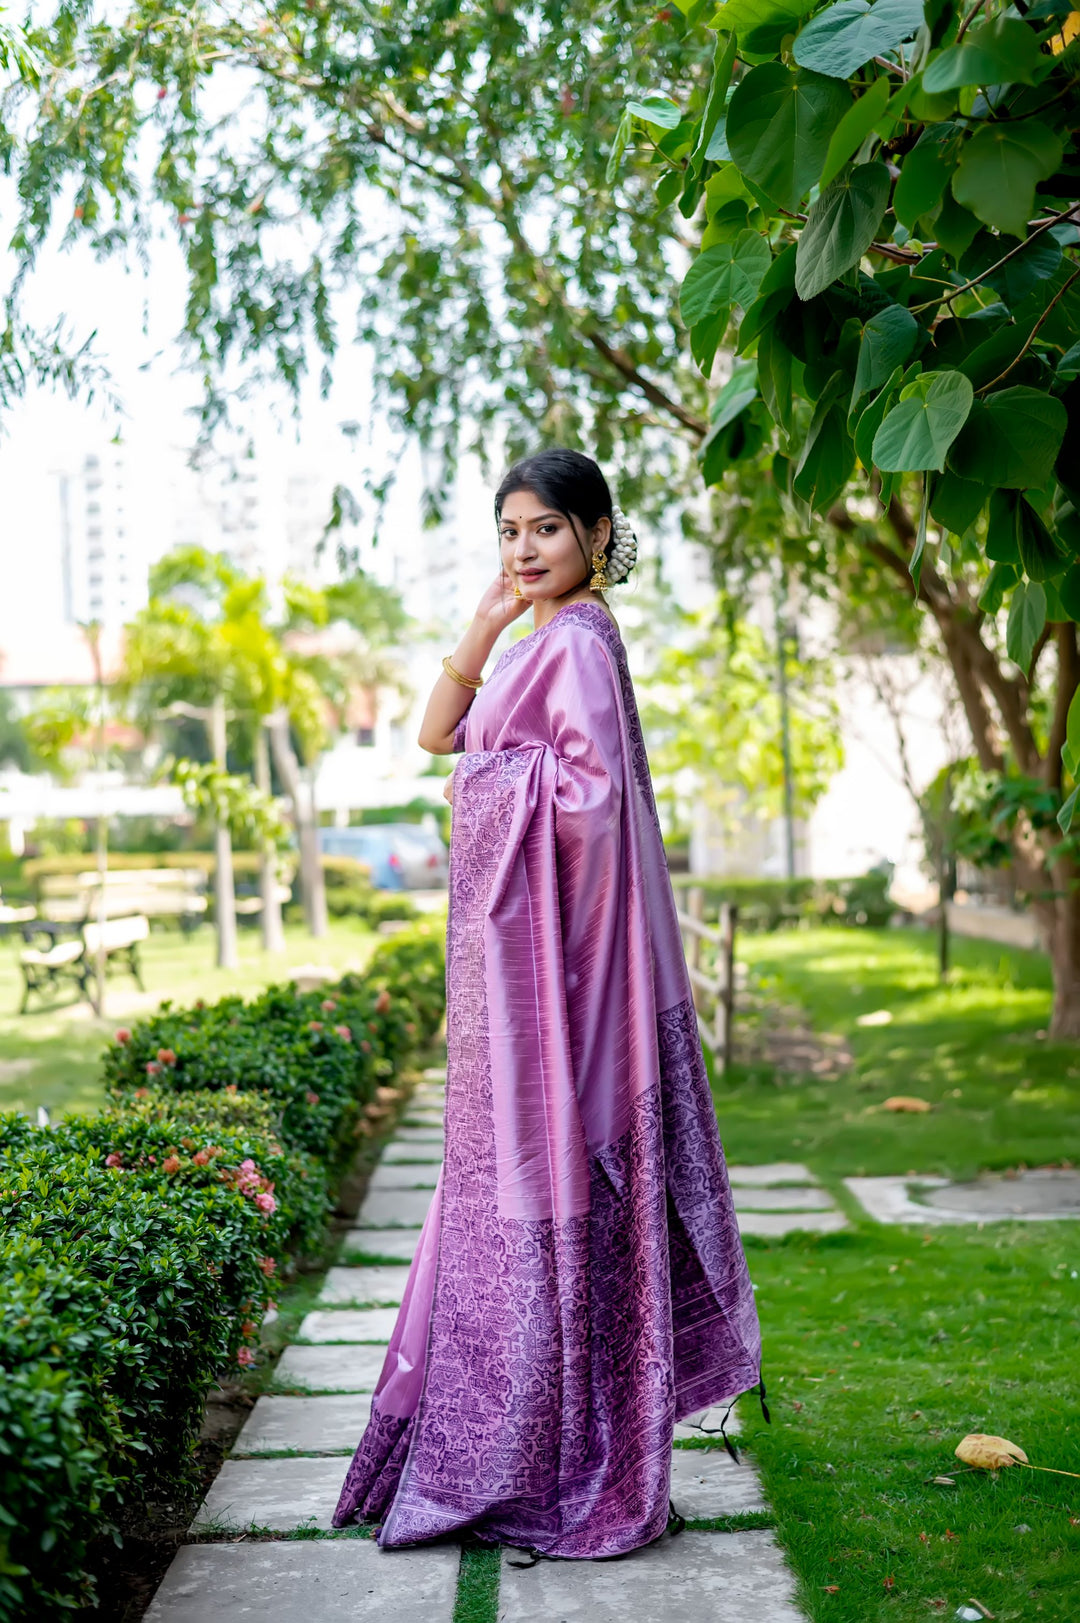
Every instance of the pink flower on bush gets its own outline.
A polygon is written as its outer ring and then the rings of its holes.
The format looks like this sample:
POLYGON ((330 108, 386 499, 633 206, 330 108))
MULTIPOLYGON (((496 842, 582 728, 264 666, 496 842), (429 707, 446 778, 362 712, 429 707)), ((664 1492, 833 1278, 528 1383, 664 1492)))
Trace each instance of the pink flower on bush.
POLYGON ((238 1090, 237 1084, 227 1084, 224 1090, 228 1095, 236 1095, 238 1090))
POLYGON ((359 1045, 361 1050, 366 1053, 370 1053, 372 1047, 371 1042, 364 1038, 359 1045))
POLYGON ((344 1040, 351 1041, 352 1037, 352 1033, 350 1029, 347 1025, 342 1024, 334 1027, 334 1033, 344 1040))
POLYGON ((179 1157, 175 1155, 169 1155, 162 1164, 162 1169, 166 1174, 171 1175, 179 1171, 182 1163, 179 1157))
POLYGON ((330 1013, 337 1009, 337 1004, 335 1000, 331 998, 327 998, 322 1001, 320 1006, 324 1013, 330 1013))
POLYGON ((321 1032, 323 1029, 323 1024, 321 1021, 313 1020, 308 1023, 308 1029, 313 1032, 321 1032))
POLYGON ((255 1363, 256 1359, 255 1352, 249 1347, 241 1347, 237 1354, 237 1364, 242 1368, 249 1368, 255 1363))
POLYGON ((106 1158, 105 1163, 106 1167, 117 1168, 123 1166, 123 1158, 119 1152, 111 1152, 106 1158))
POLYGON ((384 1014, 389 1010, 391 1003, 391 999, 389 991, 384 988, 379 994, 374 1005, 375 1012, 379 1014, 384 1014))
POLYGON ((407 1022, 405 1026, 406 1034, 411 1038, 415 1038, 417 1034, 417 1027, 415 1022, 407 1022))
POLYGON ((254 1196, 254 1201, 257 1207, 267 1215, 271 1215, 276 1209, 277 1203, 275 1197, 268 1191, 263 1190, 258 1193, 254 1196))
POLYGON ((310 1106, 318 1105, 320 1097, 318 1093, 311 1090, 308 1090, 305 1095, 306 1101, 310 1106))
POLYGON ((249 1319, 244 1321, 241 1326, 241 1332, 245 1337, 249 1337, 255 1334, 257 1329, 255 1322, 249 1319))
POLYGON ((162 1047, 157 1052, 157 1059, 160 1064, 167 1066, 174 1066, 177 1061, 177 1055, 172 1049, 162 1047))
POLYGON ((268 1256, 264 1256, 258 1260, 258 1266, 268 1279, 276 1273, 277 1264, 275 1259, 268 1256))
POLYGON ((207 1165, 211 1159, 210 1151, 201 1148, 192 1158, 194 1164, 201 1167, 207 1165))
POLYGON ((121 1027, 115 1033, 115 1041, 121 1045, 125 1045, 130 1042, 132 1036, 130 1029, 121 1027))
POLYGON ((134 1097, 137 1099, 144 1099, 149 1097, 149 1089, 145 1087, 140 1087, 134 1091, 134 1097))
POLYGON ((161 1072, 162 1068, 161 1064, 156 1061, 151 1061, 146 1063, 145 1069, 148 1076, 156 1076, 161 1072))

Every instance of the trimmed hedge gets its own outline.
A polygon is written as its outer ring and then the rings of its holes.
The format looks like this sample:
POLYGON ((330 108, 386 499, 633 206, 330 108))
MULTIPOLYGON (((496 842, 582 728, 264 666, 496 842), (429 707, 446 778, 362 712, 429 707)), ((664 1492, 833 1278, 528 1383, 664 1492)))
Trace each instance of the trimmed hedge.
POLYGON ((893 870, 882 868, 863 875, 837 879, 755 879, 694 877, 681 874, 673 876, 680 907, 688 888, 697 886, 704 891, 706 914, 715 918, 721 903, 733 903, 739 906, 739 928, 751 931, 772 931, 784 925, 834 923, 875 927, 885 926, 898 908, 888 895, 893 870))
POLYGON ((118 1035, 103 1060, 113 1102, 101 1115, 39 1130, 17 1115, 0 1116, 0 1567, 0 1620, 48 1617, 94 1602, 86 1561, 89 1542, 112 1527, 117 1510, 148 1492, 182 1489, 191 1471, 206 1388, 226 1370, 253 1364, 259 1328, 286 1257, 316 1251, 324 1234, 335 1178, 348 1162, 367 1107, 377 1109, 378 1089, 435 1033, 442 1015, 444 976, 441 939, 420 930, 380 947, 368 971, 315 994, 274 986, 249 1005, 234 997, 208 1007, 166 1010, 118 1035))

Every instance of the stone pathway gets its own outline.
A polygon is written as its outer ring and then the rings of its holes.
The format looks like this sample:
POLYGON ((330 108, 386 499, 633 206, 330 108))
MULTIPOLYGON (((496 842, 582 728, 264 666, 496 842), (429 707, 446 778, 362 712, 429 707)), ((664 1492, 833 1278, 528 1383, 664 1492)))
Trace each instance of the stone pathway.
MULTIPOLYGON (((339 1263, 328 1270, 316 1304, 279 1360, 271 1393, 260 1397, 191 1525, 201 1541, 180 1550, 147 1612, 147 1623, 207 1623, 227 1615, 276 1623, 334 1623, 394 1616, 396 1623, 452 1623, 460 1557, 456 1545, 389 1552, 350 1532, 325 1537, 350 1456, 363 1430, 442 1154, 442 1073, 428 1072, 372 1179, 354 1228, 343 1238, 339 1263)), ((497 1623, 646 1623, 799 1623, 793 1581, 770 1531, 715 1532, 692 1529, 615 1563, 542 1562, 525 1570, 513 1564, 522 1557, 503 1551, 497 1623)), ((677 1426, 672 1462, 672 1501, 692 1521, 738 1516, 766 1509, 757 1474, 747 1460, 737 1466, 721 1446, 687 1448, 718 1431, 723 1410, 713 1408, 677 1426)), ((804 1165, 730 1168, 740 1225, 747 1234, 781 1234, 798 1227, 830 1231, 846 1221, 804 1165)), ((739 1416, 732 1412, 727 1430, 737 1432, 739 1416)))
POLYGON ((967 1183, 926 1175, 851 1177, 843 1181, 872 1218, 887 1224, 945 1225, 1002 1221, 1042 1221, 1080 1218, 1080 1172, 1066 1168, 1044 1168, 1006 1174, 986 1174, 967 1183))

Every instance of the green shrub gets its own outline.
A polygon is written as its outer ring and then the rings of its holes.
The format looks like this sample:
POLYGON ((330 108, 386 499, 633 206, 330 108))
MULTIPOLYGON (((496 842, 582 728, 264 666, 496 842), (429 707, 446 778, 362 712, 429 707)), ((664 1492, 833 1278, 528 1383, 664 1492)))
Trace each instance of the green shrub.
MULTIPOLYGON (((697 878, 687 882, 704 890, 706 918, 716 919, 721 903, 735 903, 739 909, 739 929, 755 932, 772 931, 784 925, 842 923, 873 927, 884 927, 897 909, 888 894, 892 876, 891 866, 884 865, 863 875, 838 879, 785 879, 697 878)), ((686 887, 681 881, 677 891, 680 907, 685 905, 686 887)))
POLYGON ((444 983, 441 940, 430 926, 380 947, 366 976, 350 976, 324 992, 299 994, 293 986, 272 987, 249 1005, 234 997, 210 1007, 168 1009, 119 1033, 103 1057, 113 1102, 101 1115, 41 1130, 15 1115, 0 1116, 0 1621, 55 1616, 94 1601, 86 1550, 125 1504, 157 1489, 175 1492, 189 1477, 207 1386, 226 1370, 248 1365, 279 1269, 287 1255, 314 1251, 324 1232, 335 1168, 343 1163, 362 1106, 440 1024, 444 983))

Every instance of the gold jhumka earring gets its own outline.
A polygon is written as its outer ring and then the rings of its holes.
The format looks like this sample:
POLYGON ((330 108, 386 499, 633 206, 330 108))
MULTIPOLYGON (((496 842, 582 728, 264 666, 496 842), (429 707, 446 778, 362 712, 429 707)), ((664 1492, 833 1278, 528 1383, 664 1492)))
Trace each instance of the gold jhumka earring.
POLYGON ((514 590, 514 594, 515 598, 519 599, 523 598, 524 595, 520 589, 520 587, 515 581, 514 590))
POLYGON ((597 551, 592 558, 593 576, 589 584, 592 591, 603 591, 608 585, 605 569, 605 554, 601 551, 597 551))

